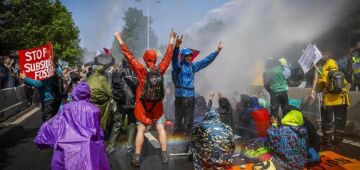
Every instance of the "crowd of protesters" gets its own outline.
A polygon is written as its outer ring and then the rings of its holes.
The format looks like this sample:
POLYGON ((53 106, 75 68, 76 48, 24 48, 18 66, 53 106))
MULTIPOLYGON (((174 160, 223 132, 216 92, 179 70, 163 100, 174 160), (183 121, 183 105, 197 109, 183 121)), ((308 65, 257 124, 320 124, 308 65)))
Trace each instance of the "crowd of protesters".
MULTIPOLYGON (((179 49, 184 38, 171 31, 168 46, 160 63, 156 66, 158 55, 152 48, 145 51, 142 62, 133 55, 122 38, 121 33, 117 32, 114 35, 124 56, 122 63, 108 68, 104 65, 76 67, 57 65, 53 76, 44 80, 34 80, 19 72, 15 59, 9 56, 4 56, 0 65, 0 78, 1 88, 10 88, 23 83, 38 90, 42 109, 42 118, 44 122, 37 135, 35 141, 39 148, 54 148, 52 168, 83 169, 111 169, 106 152, 111 153, 116 149, 123 126, 127 127, 127 153, 132 154, 131 163, 137 167, 141 165, 140 159, 144 141, 144 134, 154 124, 159 135, 162 163, 168 163, 166 123, 174 121, 173 134, 190 135, 192 140, 189 149, 193 156, 195 169, 220 168, 231 166, 236 136, 241 136, 244 145, 250 146, 243 156, 260 163, 256 165, 264 169, 262 162, 269 162, 267 168, 290 169, 301 169, 310 164, 319 162, 320 141, 314 126, 301 111, 301 101, 288 97, 288 79, 293 75, 285 58, 271 59, 267 61, 263 76, 264 90, 257 96, 238 94, 240 98, 230 100, 221 93, 217 94, 218 108, 214 108, 215 93, 209 94, 208 101, 195 90, 195 73, 209 66, 221 52, 224 45, 220 42, 216 50, 203 59, 193 62, 193 50, 189 48, 179 49), (164 88, 164 75, 172 63, 172 81, 164 88), (78 151, 70 157, 69 152, 78 151), (162 103, 165 98, 165 107, 162 103)), ((350 105, 348 89, 355 90, 360 87, 360 42, 354 47, 350 49, 346 69, 342 69, 328 51, 322 53, 323 58, 314 66, 315 73, 312 79, 312 88, 311 97, 321 99, 321 129, 323 133, 321 144, 326 145, 342 143, 346 122, 347 107, 350 105)))
POLYGON ((17 86, 21 84, 21 80, 20 82, 18 78, 18 74, 19 68, 17 62, 17 56, 15 55, 5 55, 0 58, 0 89, 8 88, 12 88, 17 86))

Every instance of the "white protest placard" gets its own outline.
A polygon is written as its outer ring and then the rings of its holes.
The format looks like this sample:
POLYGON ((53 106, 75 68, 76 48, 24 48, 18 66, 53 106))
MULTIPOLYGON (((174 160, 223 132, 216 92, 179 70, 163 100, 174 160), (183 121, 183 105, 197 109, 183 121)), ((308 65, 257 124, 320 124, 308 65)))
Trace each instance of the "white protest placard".
POLYGON ((317 45, 313 45, 310 43, 307 47, 302 55, 298 61, 299 64, 304 72, 305 73, 307 73, 312 67, 313 66, 322 58, 321 52, 319 50, 316 46, 317 45))

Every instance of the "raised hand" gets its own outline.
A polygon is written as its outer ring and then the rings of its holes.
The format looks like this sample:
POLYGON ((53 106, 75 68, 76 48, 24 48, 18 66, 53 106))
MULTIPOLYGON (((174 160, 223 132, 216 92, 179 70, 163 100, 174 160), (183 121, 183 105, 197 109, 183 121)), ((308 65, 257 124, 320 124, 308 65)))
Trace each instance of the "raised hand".
POLYGON ((115 37, 121 45, 122 44, 124 43, 122 39, 120 31, 119 33, 117 30, 114 34, 115 37))
POLYGON ((183 35, 179 36, 176 37, 176 42, 175 46, 177 47, 181 47, 180 46, 182 43, 183 35))
POLYGON ((278 122, 276 117, 275 116, 271 116, 271 123, 277 125, 278 125, 278 122))
POLYGON ((174 31, 172 28, 170 35, 170 43, 174 42, 175 38, 177 34, 178 33, 174 32, 174 31))
POLYGON ((223 95, 219 90, 218 95, 218 97, 221 98, 223 97, 223 95))
POLYGON ((224 46, 222 42, 220 41, 218 45, 217 52, 220 52, 224 46))
POLYGON ((316 93, 315 90, 312 90, 311 93, 310 97, 313 99, 317 98, 316 97, 316 93))
POLYGON ((210 92, 209 99, 212 100, 214 99, 215 93, 214 92, 210 92))
POLYGON ((19 77, 20 79, 24 79, 26 77, 24 72, 20 72, 22 73, 19 73, 19 77))

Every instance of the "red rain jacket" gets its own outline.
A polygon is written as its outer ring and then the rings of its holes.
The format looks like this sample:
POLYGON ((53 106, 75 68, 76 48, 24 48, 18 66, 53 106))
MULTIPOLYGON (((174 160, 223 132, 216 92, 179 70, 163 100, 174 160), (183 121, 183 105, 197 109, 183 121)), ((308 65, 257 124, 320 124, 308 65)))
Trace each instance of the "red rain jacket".
POLYGON ((257 109, 252 112, 251 114, 254 122, 255 122, 255 126, 257 133, 257 137, 266 137, 267 135, 267 131, 270 126, 270 115, 267 109, 263 108, 259 109, 257 109))
MULTIPOLYGON (((156 65, 155 67, 157 57, 155 51, 150 49, 150 50, 145 51, 143 58, 145 62, 146 66, 145 66, 137 60, 129 50, 127 45, 125 43, 120 45, 120 49, 122 50, 123 54, 129 63, 136 75, 138 80, 138 85, 137 89, 136 94, 135 108, 134 113, 137 120, 145 124, 152 124, 158 120, 163 114, 163 106, 162 102, 158 102, 150 113, 147 113, 145 109, 143 104, 140 99, 144 86, 146 78, 147 72, 146 68, 156 69, 156 65)), ((164 74, 170 63, 173 51, 173 44, 169 43, 167 50, 163 58, 158 67, 162 75, 164 74)), ((144 102, 146 108, 151 108, 154 103, 148 102, 144 102)))

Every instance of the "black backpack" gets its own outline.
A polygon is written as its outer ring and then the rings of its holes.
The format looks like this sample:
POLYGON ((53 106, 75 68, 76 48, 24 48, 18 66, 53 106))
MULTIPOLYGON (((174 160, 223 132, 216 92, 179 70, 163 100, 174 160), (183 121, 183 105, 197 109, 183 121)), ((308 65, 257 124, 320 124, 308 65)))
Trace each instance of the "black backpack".
POLYGON ((345 74, 340 71, 336 70, 334 71, 330 71, 328 74, 330 86, 329 91, 331 93, 338 94, 342 93, 342 90, 345 86, 345 74))
POLYGON ((137 78, 127 71, 132 71, 130 70, 121 70, 117 69, 113 74, 112 72, 112 84, 113 98, 117 101, 124 103, 124 105, 133 105, 135 104, 135 100, 136 90, 138 83, 137 78))
POLYGON ((163 100, 164 98, 164 80, 163 76, 158 68, 155 69, 157 70, 152 70, 148 68, 147 69, 147 74, 144 86, 140 99, 144 102, 158 102, 163 100))

